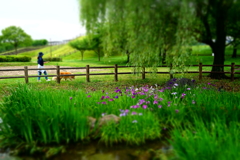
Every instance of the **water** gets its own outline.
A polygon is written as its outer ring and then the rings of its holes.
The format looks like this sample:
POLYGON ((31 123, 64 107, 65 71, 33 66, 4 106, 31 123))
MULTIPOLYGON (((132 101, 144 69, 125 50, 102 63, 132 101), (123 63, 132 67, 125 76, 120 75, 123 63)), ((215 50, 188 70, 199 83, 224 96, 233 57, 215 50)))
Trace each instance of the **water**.
MULTIPOLYGON (((107 146, 99 143, 97 142, 92 142, 88 144, 78 144, 73 146, 69 146, 66 148, 66 152, 50 158, 48 159, 55 160, 149 160, 158 157, 165 157, 171 155, 172 155, 172 147, 163 142, 157 140, 155 141, 149 141, 146 143, 138 146, 134 145, 119 144, 111 146, 107 146)), ((16 157, 9 155, 8 151, 3 152, 5 153, 0 153, 0 160, 42 160, 47 159, 40 156, 30 156, 32 157, 26 156, 16 157)))

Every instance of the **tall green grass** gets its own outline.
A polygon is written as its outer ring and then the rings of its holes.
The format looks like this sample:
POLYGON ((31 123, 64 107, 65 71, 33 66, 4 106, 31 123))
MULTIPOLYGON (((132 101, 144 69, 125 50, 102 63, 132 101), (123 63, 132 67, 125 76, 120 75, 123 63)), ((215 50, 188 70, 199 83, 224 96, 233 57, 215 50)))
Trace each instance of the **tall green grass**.
POLYGON ((51 88, 34 88, 35 85, 20 85, 10 90, 9 96, 3 97, 3 102, 1 105, 1 117, 2 119, 0 135, 6 139, 15 138, 28 143, 37 142, 44 144, 78 142, 85 139, 98 138, 107 144, 114 144, 123 142, 130 144, 142 144, 150 139, 156 140, 160 138, 164 138, 162 132, 169 131, 171 140, 169 141, 174 148, 176 156, 182 159, 206 159, 207 156, 213 159, 219 159, 236 158, 240 154, 235 152, 239 149, 239 132, 240 94, 216 89, 213 84, 201 85, 194 85, 190 86, 186 85, 181 86, 175 83, 170 87, 155 85, 121 86, 111 90, 105 90, 104 85, 101 90, 97 90, 93 87, 86 91, 79 89, 75 90, 51 88), (118 123, 112 122, 99 127, 98 120, 111 113, 121 118, 118 123), (97 119, 94 130, 90 130, 90 127, 87 121, 87 117, 93 117, 97 119), (230 147, 231 151, 227 151, 230 147))
POLYGON ((239 122, 233 121, 227 126, 225 120, 220 117, 211 122, 203 122, 203 120, 197 118, 193 121, 193 125, 189 126, 184 126, 184 127, 173 130, 171 142, 173 146, 177 156, 179 159, 188 160, 198 160, 209 159, 214 160, 212 159, 221 160, 235 160, 239 159, 240 155, 240 147, 239 143, 240 131, 240 127, 239 122))

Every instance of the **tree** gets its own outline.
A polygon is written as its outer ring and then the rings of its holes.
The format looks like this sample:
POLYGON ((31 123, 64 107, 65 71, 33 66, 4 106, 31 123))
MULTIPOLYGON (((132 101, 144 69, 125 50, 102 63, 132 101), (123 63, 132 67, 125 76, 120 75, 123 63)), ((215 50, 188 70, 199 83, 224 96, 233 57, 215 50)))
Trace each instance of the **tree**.
POLYGON ((101 38, 100 34, 94 34, 96 35, 91 35, 87 38, 89 38, 89 48, 95 52, 98 56, 98 61, 100 61, 101 53, 102 53, 101 38))
POLYGON ((3 41, 6 42, 10 43, 14 46, 16 54, 17 54, 17 48, 21 45, 26 45, 24 46, 30 45, 32 44, 32 40, 31 36, 30 36, 27 34, 19 27, 13 26, 9 26, 11 27, 8 27, 2 30, 2 36, 1 36, 3 41))
POLYGON ((240 44, 240 15, 235 13, 238 13, 240 5, 239 4, 235 4, 229 12, 229 20, 227 20, 231 22, 227 24, 228 32, 228 37, 226 37, 230 39, 227 45, 231 45, 233 47, 233 51, 232 58, 236 58, 237 56, 237 48, 240 44))
MULTIPOLYGON (((150 67, 158 66, 161 62, 162 57, 166 56, 167 63, 171 62, 175 65, 182 66, 188 62, 191 52, 190 45, 195 40, 202 42, 210 46, 215 55, 210 76, 213 78, 221 78, 226 76, 222 73, 215 73, 224 71, 224 67, 219 65, 224 65, 225 46, 226 38, 229 31, 227 25, 234 22, 230 20, 232 10, 235 9, 239 12, 240 7, 239 0, 170 0, 166 1, 156 0, 123 0, 119 1, 109 0, 79 0, 81 8, 81 20, 86 27, 89 33, 97 26, 109 25, 110 32, 120 29, 124 29, 126 31, 127 47, 132 51, 131 56, 131 63, 137 66, 150 67)), ((116 40, 109 37, 102 40, 113 46, 116 40)), ((103 36, 108 36, 111 34, 107 34, 103 36)))
POLYGON ((81 53, 81 60, 83 60, 84 53, 86 50, 90 50, 91 49, 89 43, 85 37, 84 39, 78 40, 76 40, 69 42, 69 44, 71 47, 76 49, 80 51, 81 53))

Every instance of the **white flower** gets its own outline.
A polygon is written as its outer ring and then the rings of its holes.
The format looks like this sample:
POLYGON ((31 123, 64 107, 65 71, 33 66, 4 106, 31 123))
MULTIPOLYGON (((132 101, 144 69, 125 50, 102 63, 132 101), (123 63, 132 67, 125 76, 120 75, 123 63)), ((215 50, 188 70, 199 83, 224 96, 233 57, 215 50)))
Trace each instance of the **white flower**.
POLYGON ((174 92, 170 94, 176 95, 177 93, 178 92, 174 92))
POLYGON ((133 120, 132 123, 137 123, 137 120, 133 120))

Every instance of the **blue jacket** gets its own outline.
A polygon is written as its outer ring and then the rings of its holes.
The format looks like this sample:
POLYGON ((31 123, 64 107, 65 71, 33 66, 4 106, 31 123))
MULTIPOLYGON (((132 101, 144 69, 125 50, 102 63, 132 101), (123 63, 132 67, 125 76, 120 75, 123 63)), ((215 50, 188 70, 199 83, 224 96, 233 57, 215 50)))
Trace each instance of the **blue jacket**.
POLYGON ((42 66, 44 65, 44 62, 42 56, 38 56, 38 64, 42 66))

